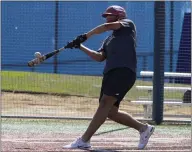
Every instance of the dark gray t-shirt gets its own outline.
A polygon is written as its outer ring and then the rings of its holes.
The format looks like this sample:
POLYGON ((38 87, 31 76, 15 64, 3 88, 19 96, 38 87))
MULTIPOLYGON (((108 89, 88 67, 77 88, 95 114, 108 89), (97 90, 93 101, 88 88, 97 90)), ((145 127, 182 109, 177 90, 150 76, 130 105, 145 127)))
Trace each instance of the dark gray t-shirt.
POLYGON ((100 51, 104 51, 106 58, 106 64, 103 72, 104 74, 113 69, 118 68, 125 67, 129 68, 134 72, 136 72, 137 59, 136 58, 136 49, 135 51, 136 43, 136 29, 135 24, 130 20, 128 19, 124 19, 119 21, 122 25, 122 27, 120 29, 112 31, 114 32, 104 40, 103 44, 99 50, 100 51))

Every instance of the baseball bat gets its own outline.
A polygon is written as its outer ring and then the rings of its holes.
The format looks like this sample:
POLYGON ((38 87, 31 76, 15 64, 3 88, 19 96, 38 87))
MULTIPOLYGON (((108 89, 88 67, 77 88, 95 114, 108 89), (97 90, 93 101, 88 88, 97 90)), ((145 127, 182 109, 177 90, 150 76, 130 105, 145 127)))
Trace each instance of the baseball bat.
POLYGON ((35 66, 35 65, 39 64, 53 56, 66 49, 67 48, 72 48, 73 46, 73 42, 74 41, 70 42, 65 46, 61 48, 48 53, 40 57, 34 59, 28 62, 28 66, 31 67, 35 66))

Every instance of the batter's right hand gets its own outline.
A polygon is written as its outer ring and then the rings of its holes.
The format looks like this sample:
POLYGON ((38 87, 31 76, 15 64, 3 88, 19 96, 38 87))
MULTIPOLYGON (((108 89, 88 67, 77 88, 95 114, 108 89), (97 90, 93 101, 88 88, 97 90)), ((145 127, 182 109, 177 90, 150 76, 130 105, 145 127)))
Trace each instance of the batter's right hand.
POLYGON ((80 44, 82 44, 76 39, 74 40, 73 41, 73 47, 76 48, 80 48, 80 44))

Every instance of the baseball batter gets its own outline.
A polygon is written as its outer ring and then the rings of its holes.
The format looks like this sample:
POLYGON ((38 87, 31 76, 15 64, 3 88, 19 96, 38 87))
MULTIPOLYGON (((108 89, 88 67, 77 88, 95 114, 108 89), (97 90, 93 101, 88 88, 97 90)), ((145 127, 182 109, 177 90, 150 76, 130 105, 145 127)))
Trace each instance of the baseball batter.
POLYGON ((119 110, 119 106, 126 93, 131 89, 134 84, 136 80, 136 67, 137 63, 136 54, 136 27, 133 21, 127 18, 127 15, 125 9, 117 5, 109 6, 102 15, 106 20, 107 22, 94 28, 85 34, 78 36, 74 42, 74 47, 78 48, 84 52, 94 60, 100 62, 106 60, 106 64, 103 73, 103 78, 99 101, 99 105, 97 110, 92 120, 87 129, 82 136, 78 138, 73 142, 67 145, 62 148, 91 148, 90 140, 93 135, 104 122, 108 118, 114 121, 123 125, 128 126, 137 130, 140 136, 139 144, 138 145, 138 149, 144 149, 147 144, 150 137, 154 131, 155 127, 151 125, 142 123, 133 118, 132 116, 125 112, 119 110), (107 37, 98 51, 92 50, 81 44, 91 37, 95 35, 100 34, 107 31, 112 31, 112 34, 107 37))

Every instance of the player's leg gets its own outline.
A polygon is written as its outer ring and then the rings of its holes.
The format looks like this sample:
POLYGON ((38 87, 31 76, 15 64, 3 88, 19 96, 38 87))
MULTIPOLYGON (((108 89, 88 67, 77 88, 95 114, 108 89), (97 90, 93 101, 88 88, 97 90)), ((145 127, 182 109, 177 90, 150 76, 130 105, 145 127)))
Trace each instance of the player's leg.
POLYGON ((147 144, 150 137, 154 131, 155 127, 148 124, 145 124, 138 121, 132 117, 132 116, 125 112, 119 110, 118 106, 113 106, 113 107, 110 111, 108 117, 110 119, 118 123, 123 125, 128 126, 135 129, 139 131, 140 135, 140 141, 139 139, 138 149, 144 149, 147 144))
POLYGON ((89 141, 92 136, 96 131, 104 122, 108 116, 109 114, 109 112, 117 100, 117 98, 112 96, 106 95, 105 96, 104 92, 108 92, 109 95, 111 91, 110 90, 109 84, 112 85, 109 83, 114 83, 109 81, 111 81, 112 74, 108 73, 110 74, 104 76, 102 82, 101 90, 100 93, 99 102, 99 106, 90 124, 85 132, 82 137, 82 140, 86 142, 89 141))
MULTIPOLYGON (((104 75, 103 79, 102 80, 102 84, 100 92, 99 102, 99 106, 96 113, 95 114, 93 118, 94 120, 94 118, 96 119, 98 114, 99 116, 100 114, 103 115, 101 110, 101 112, 100 112, 100 108, 102 111, 102 108, 107 101, 108 103, 108 100, 112 100, 110 99, 115 100, 111 102, 112 105, 110 109, 112 108, 114 104, 117 100, 116 98, 110 96, 104 95, 103 91, 105 90, 103 89, 107 87, 107 83, 109 78, 109 75, 104 75), (98 113, 99 110, 100 113, 98 113)), ((88 141, 86 140, 90 139, 89 131, 90 132, 92 132, 92 129, 93 128, 89 127, 88 128, 85 133, 84 133, 82 137, 84 139, 82 140, 88 141)), ((90 125, 95 125, 94 123, 96 122, 94 121, 93 120, 90 124, 90 125)), ((109 110, 110 111, 109 109, 108 114, 106 117, 100 116, 105 119, 106 119, 109 114, 109 110)), ((100 119, 99 121, 101 121, 100 119)))
MULTIPOLYGON (((63 147, 64 148, 71 148, 69 149, 76 148, 89 148, 91 147, 90 143, 90 139, 92 136, 102 124, 103 124, 107 117, 111 108, 112 108, 114 104, 117 100, 117 98, 109 95, 105 95, 103 92, 105 88, 106 84, 108 77, 109 76, 104 76, 103 80, 102 85, 100 96, 99 102, 100 100, 99 106, 92 120, 84 134, 79 138, 70 144, 63 147)), ((109 87, 108 89, 110 89, 109 87)))
POLYGON ((113 107, 114 103, 118 100, 115 97, 106 95, 104 94, 101 99, 100 104, 99 102, 99 106, 92 120, 84 134, 83 133, 82 140, 86 142, 90 140, 90 139, 97 130, 105 121, 108 116, 110 109, 113 107))
POLYGON ((117 122, 124 125, 131 127, 139 131, 140 130, 146 127, 146 125, 138 121, 132 117, 132 116, 125 112, 121 111, 119 111, 119 107, 120 103, 129 90, 132 88, 136 80, 136 75, 134 72, 127 68, 120 68, 122 69, 118 69, 118 70, 114 76, 114 79, 118 80, 118 83, 116 84, 116 88, 118 88, 119 94, 117 97, 117 101, 111 109, 109 114, 108 117, 116 122, 117 122))
POLYGON ((146 124, 142 123, 135 119, 129 114, 127 112, 121 111, 120 111, 118 106, 113 106, 110 111, 108 117, 110 119, 114 121, 123 125, 128 126, 135 129, 139 131, 145 130, 147 126, 146 124))
POLYGON ((140 141, 138 147, 139 149, 143 149, 147 144, 150 137, 154 130, 154 126, 148 125, 149 124, 144 124, 138 121, 131 116, 127 113, 122 111, 119 111, 119 107, 120 103, 128 91, 131 89, 135 82, 136 78, 136 74, 130 70, 125 68, 125 69, 124 68, 117 70, 116 73, 113 78, 115 78, 117 83, 116 82, 116 87, 118 90, 117 102, 114 105, 111 109, 108 116, 111 119, 121 124, 134 128, 139 131, 140 135, 140 141))
POLYGON ((92 120, 84 134, 79 138, 70 144, 63 147, 64 148, 74 149, 77 148, 89 148, 91 147, 90 142, 90 140, 93 135, 98 129, 105 121, 108 115, 110 110, 113 106, 114 104, 117 100, 116 98, 111 96, 105 95, 103 95, 100 102, 99 106, 92 120))

